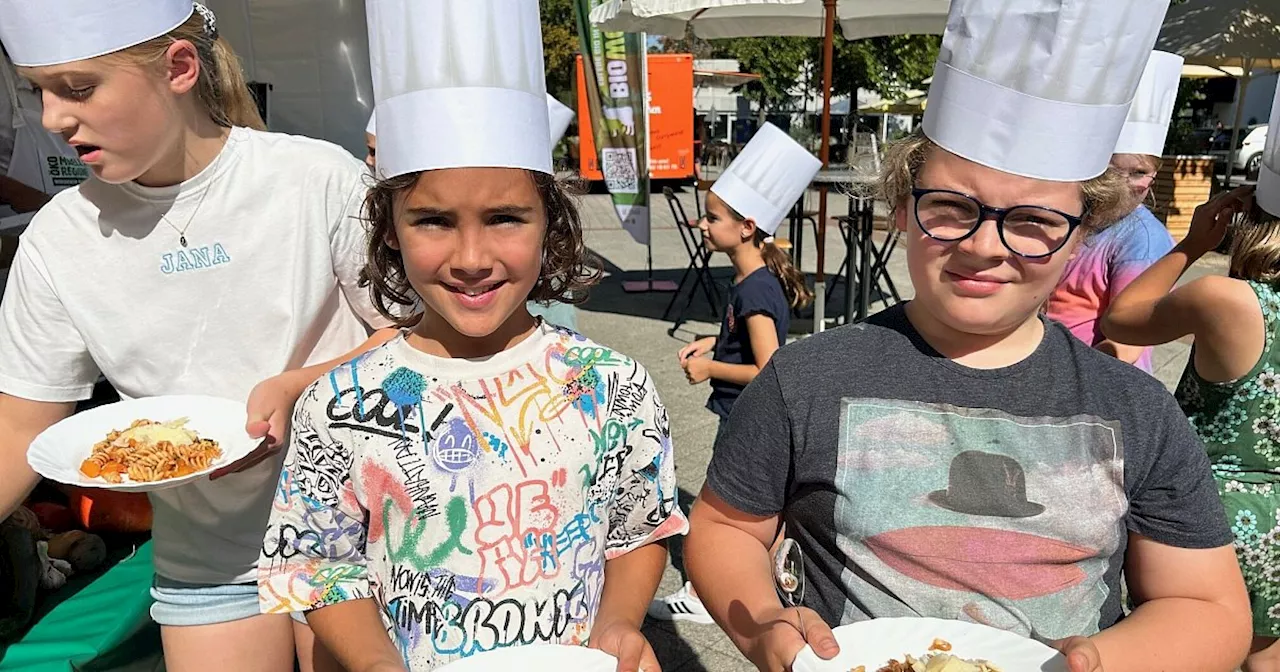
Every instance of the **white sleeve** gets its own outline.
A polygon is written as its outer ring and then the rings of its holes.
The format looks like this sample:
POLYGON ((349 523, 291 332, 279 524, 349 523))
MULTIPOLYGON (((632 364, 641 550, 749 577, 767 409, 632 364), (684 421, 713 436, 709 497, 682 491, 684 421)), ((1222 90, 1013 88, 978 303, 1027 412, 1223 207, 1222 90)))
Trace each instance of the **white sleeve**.
POLYGON ((3 300, 0 304, 0 392, 33 401, 50 402, 67 402, 89 399, 100 373, 85 343, 56 293, 43 261, 27 242, 22 241, 8 277, 3 300))
POLYGON ((380 314, 374 305, 369 287, 359 287, 359 279, 367 257, 367 243, 369 228, 363 214, 363 206, 367 190, 364 178, 355 179, 353 187, 348 191, 330 230, 331 251, 335 275, 349 304, 358 317, 368 326, 376 329, 391 326, 392 322, 380 314))

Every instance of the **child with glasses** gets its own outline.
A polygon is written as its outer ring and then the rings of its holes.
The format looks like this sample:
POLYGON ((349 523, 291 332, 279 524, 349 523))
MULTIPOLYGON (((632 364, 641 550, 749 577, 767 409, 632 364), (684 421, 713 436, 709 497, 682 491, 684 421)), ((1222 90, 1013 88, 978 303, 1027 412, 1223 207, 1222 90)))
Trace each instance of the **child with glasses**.
POLYGON ((1205 453, 1173 398, 1155 379, 1087 346, 1038 312, 1086 235, 1123 214, 1128 184, 1108 164, 1117 137, 1072 135, 1063 129, 1119 126, 1151 45, 1166 3, 1043 3, 1033 10, 1016 3, 953 0, 922 132, 887 149, 880 194, 892 207, 891 223, 903 232, 914 299, 856 324, 818 334, 780 349, 738 399, 711 459, 705 486, 692 510, 684 558, 693 584, 709 612, 760 670, 793 669, 806 644, 835 670, 871 663, 841 648, 832 627, 885 617, 935 617, 1003 629, 1050 644, 1062 652, 1069 672, 1161 670, 1232 671, 1246 654, 1250 612, 1205 453), (800 608, 785 607, 777 595, 768 548, 781 525, 803 551, 805 589, 800 608), (1076 29, 1097 40, 1098 54, 1073 48, 1076 29), (1125 617, 1121 594, 1122 572, 1136 608, 1125 617), (1059 50, 1064 60, 1038 63, 1059 50))

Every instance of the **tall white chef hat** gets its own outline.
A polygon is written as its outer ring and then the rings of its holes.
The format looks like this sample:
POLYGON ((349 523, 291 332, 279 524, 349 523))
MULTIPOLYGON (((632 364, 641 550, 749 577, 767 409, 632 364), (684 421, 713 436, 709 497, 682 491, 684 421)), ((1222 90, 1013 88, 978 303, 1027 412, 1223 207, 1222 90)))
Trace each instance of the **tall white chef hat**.
POLYGON ((552 169, 539 11, 538 3, 525 0, 370 0, 366 3, 379 140, 378 171, 384 178, 425 170, 468 167, 524 168, 550 174, 552 169))
POLYGON ((768 122, 762 126, 710 189, 735 211, 747 218, 753 219, 757 227, 768 235, 772 235, 811 182, 821 166, 821 162, 783 131, 768 122))
POLYGON ((1255 196, 1256 203, 1264 210, 1273 216, 1280 217, 1280 87, 1277 88, 1270 115, 1266 142, 1264 146, 1262 163, 1260 167, 1255 196))
POLYGON ((550 127, 550 139, 553 146, 561 140, 575 116, 574 111, 548 94, 547 99, 550 127))
POLYGON ((195 10, 193 0, 0 0, 0 38, 15 65, 33 67, 61 64, 98 57, 140 44, 163 35, 183 24, 195 10))
POLYGON ((923 123, 924 134, 946 150, 991 168, 1018 175, 1056 181, 1085 181, 1105 172, 1169 4, 1169 0, 952 0, 923 123))
MULTIPOLYGON (((564 105, 548 94, 546 97, 548 109, 550 139, 552 147, 559 142, 567 130, 575 115, 572 109, 564 105)), ((377 132, 376 113, 371 113, 366 128, 366 133, 376 138, 377 132)))
POLYGON ((1115 149, 1113 153, 1136 154, 1162 156, 1167 134, 1173 115, 1184 59, 1178 55, 1154 50, 1149 58, 1115 149))

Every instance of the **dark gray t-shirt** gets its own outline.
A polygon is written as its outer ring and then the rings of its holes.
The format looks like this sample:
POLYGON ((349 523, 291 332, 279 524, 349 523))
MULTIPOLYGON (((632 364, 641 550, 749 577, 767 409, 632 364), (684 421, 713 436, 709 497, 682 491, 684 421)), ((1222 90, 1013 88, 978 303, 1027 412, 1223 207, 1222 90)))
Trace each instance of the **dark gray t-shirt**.
POLYGON ((805 553, 806 603, 832 626, 875 617, 927 616, 978 622, 1045 640, 1096 633, 1121 619, 1120 576, 1129 532, 1175 547, 1210 548, 1232 541, 1203 448, 1170 394, 1152 376, 1083 345, 1061 326, 1047 320, 1044 340, 1027 360, 997 370, 970 369, 944 358, 923 341, 898 306, 857 325, 831 330, 780 349, 738 400, 713 454, 706 483, 726 502, 750 515, 781 515, 805 553))

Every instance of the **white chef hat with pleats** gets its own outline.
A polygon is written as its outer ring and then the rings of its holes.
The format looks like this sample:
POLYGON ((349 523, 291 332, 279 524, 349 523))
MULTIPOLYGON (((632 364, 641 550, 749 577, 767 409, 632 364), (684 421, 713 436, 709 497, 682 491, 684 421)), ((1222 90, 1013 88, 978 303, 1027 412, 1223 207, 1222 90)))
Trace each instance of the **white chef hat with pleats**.
POLYGON ((757 228, 769 235, 773 235, 790 210, 804 193, 821 166, 821 161, 779 128, 770 123, 765 123, 709 189, 742 217, 753 219, 757 228))
POLYGON ((1162 156, 1167 135, 1173 115, 1184 61, 1183 57, 1167 52, 1153 51, 1147 63, 1114 152, 1118 154, 1141 154, 1155 156, 1162 156))
POLYGON ((522 168, 550 174, 552 169, 539 11, 538 3, 525 0, 370 0, 366 3, 379 142, 378 173, 385 177, 436 169, 472 167, 522 168))
POLYGON ((1170 0, 952 0, 923 121, 924 134, 944 149, 985 166, 1021 176, 1056 181, 1084 181, 1102 174, 1107 168, 1168 7, 1170 0))
POLYGON ((14 64, 19 66, 36 67, 63 64, 110 54, 148 41, 166 34, 184 23, 194 12, 193 0, 0 0, 0 39, 14 64))
MULTIPOLYGON (((548 94, 546 98, 548 107, 549 128, 551 145, 553 146, 561 140, 575 116, 574 111, 548 94)), ((376 113, 371 113, 365 130, 367 134, 377 137, 376 113)))
POLYGON ((576 115, 573 110, 548 94, 547 99, 550 127, 550 139, 553 146, 561 140, 576 115))
POLYGON ((1277 87, 1272 106, 1263 153, 1255 194, 1255 200, 1260 207, 1272 216, 1280 217, 1280 87, 1277 87))

